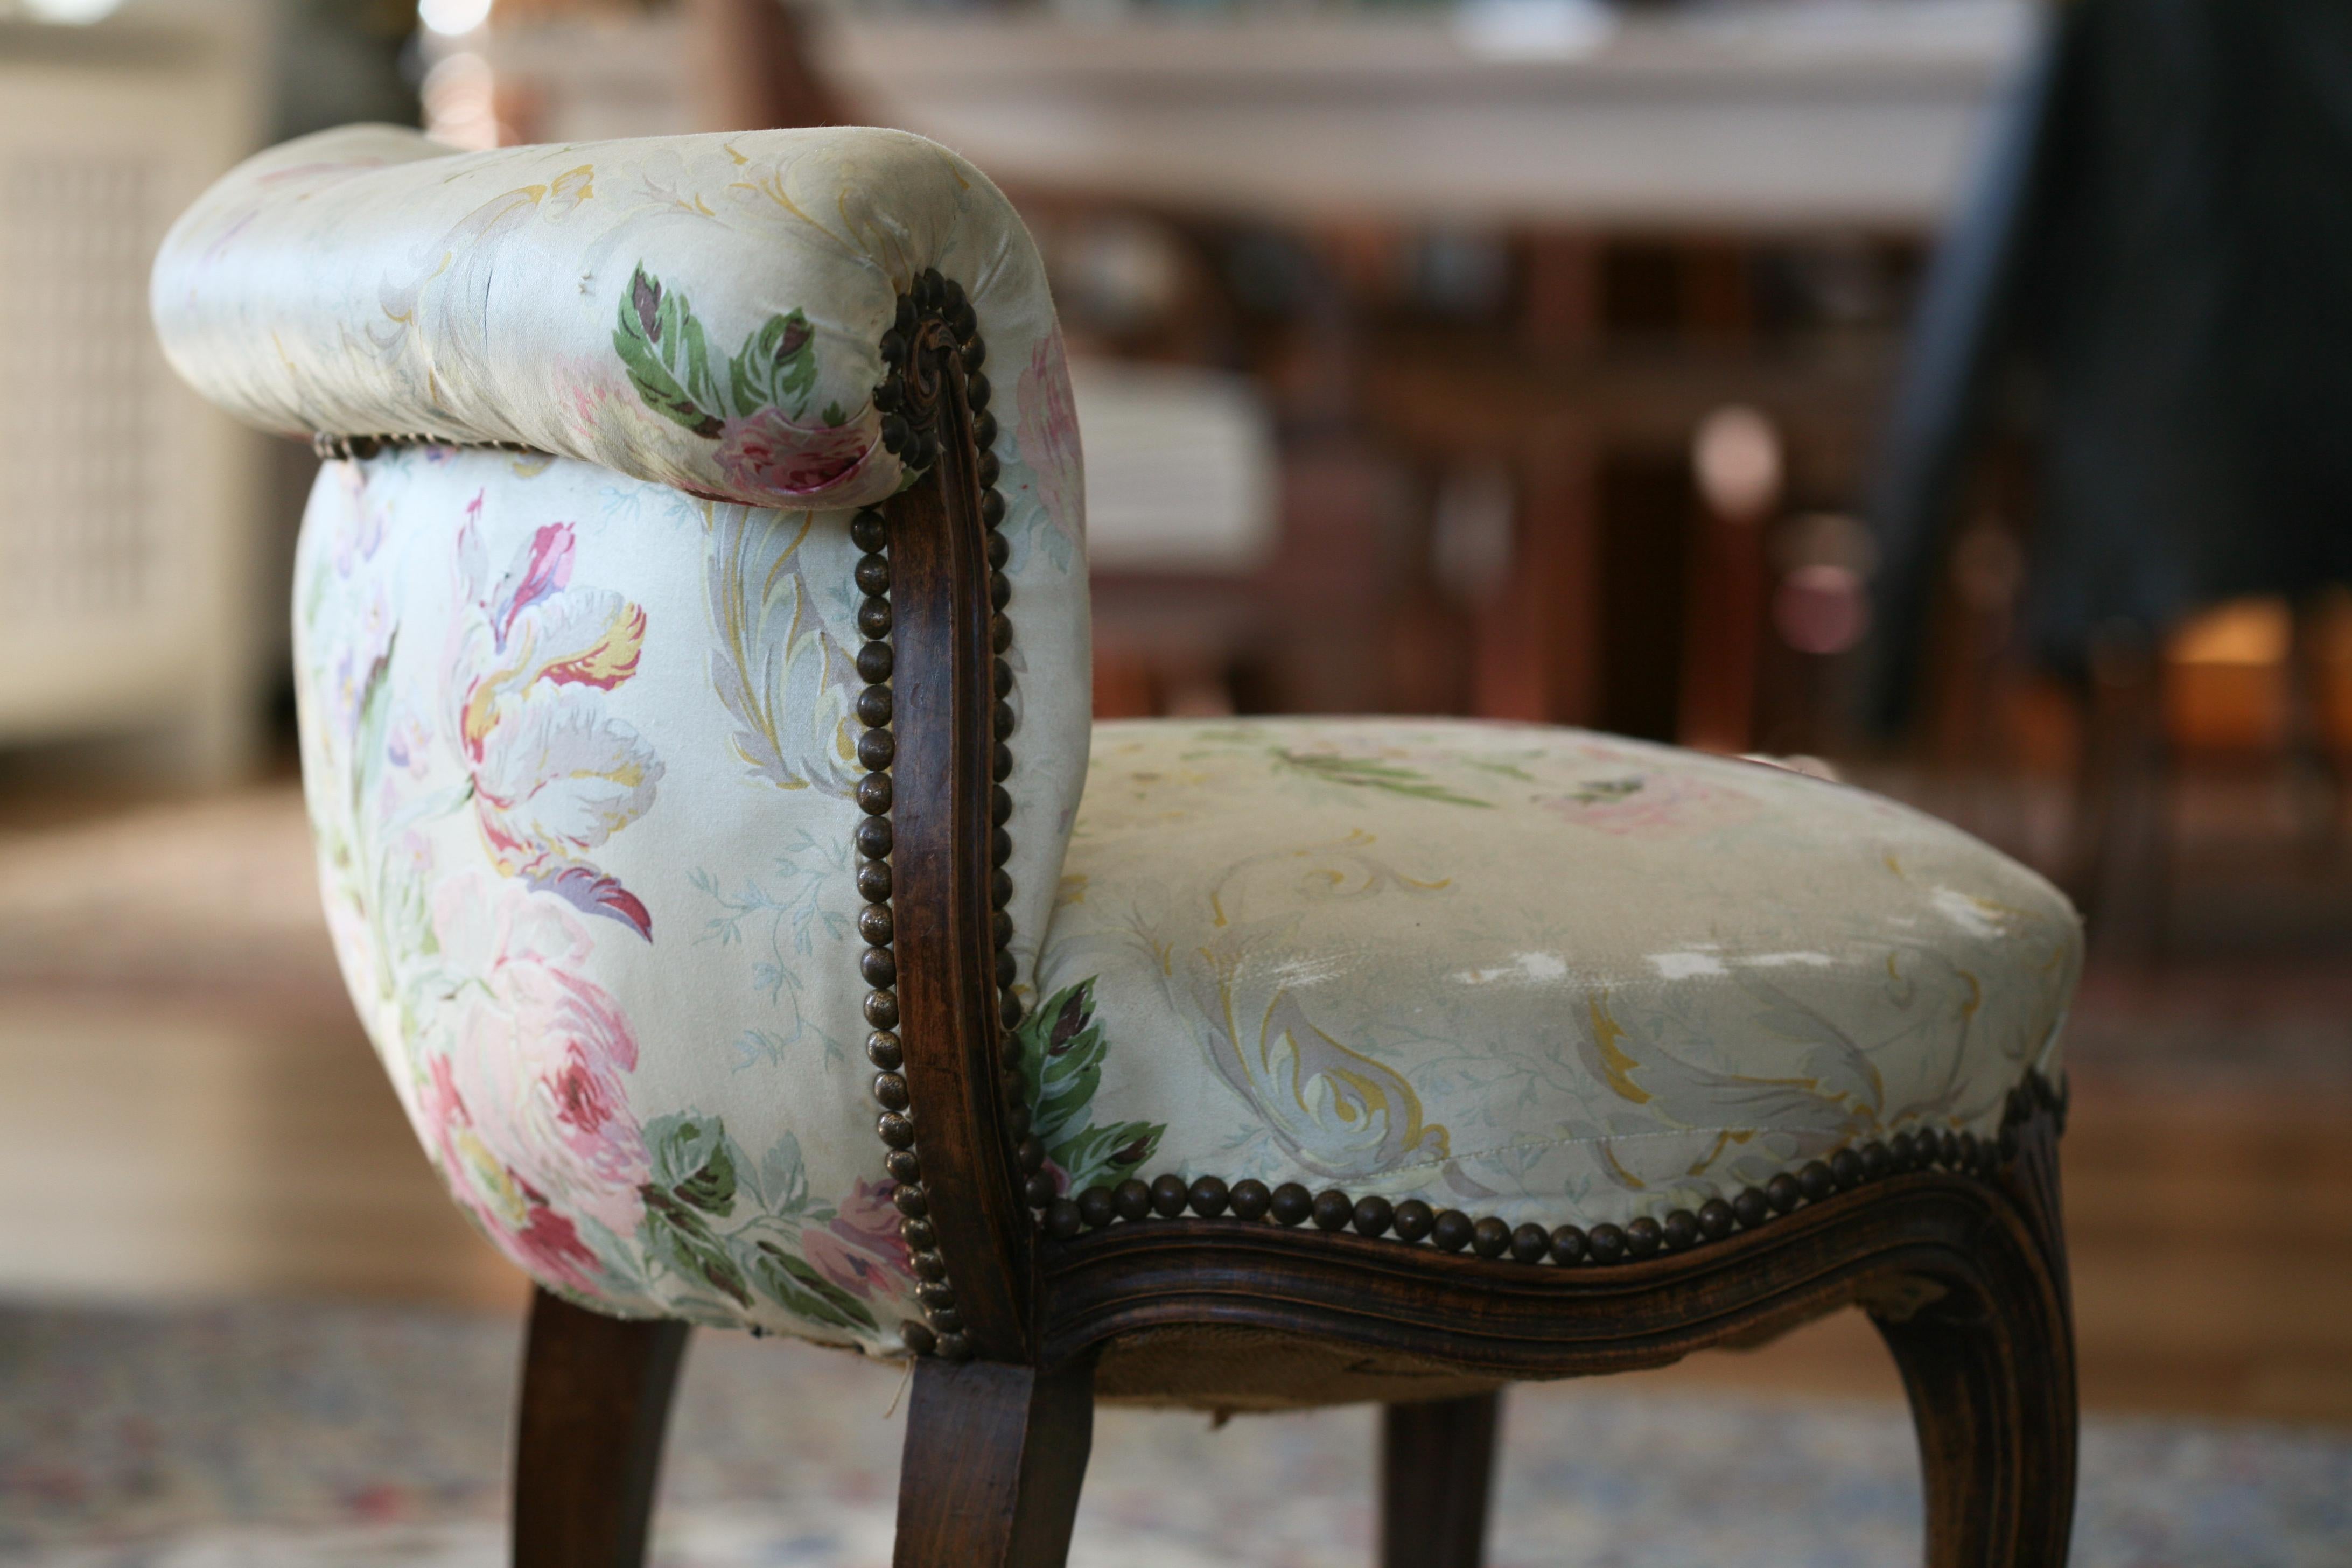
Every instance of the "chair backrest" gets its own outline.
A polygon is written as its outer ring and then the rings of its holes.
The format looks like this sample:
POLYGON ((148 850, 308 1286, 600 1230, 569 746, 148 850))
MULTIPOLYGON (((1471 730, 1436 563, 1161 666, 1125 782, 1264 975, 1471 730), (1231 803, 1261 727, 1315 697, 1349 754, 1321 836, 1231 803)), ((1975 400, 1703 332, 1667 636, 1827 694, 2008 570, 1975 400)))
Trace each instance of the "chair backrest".
POLYGON ((1084 778, 1089 705, 1081 469, 1061 342, 1037 253, 1003 197, 971 166, 922 138, 873 129, 773 132, 457 154, 392 127, 354 127, 289 142, 230 174, 174 226, 154 269, 153 310, 168 355, 201 393, 253 424, 312 437, 331 458, 314 493, 296 580, 306 774, 331 915, 352 988, 415 1121, 461 1203, 541 1281, 607 1306, 951 1353, 1010 1353, 1026 1331, 1019 1099, 1001 1076, 1084 778))

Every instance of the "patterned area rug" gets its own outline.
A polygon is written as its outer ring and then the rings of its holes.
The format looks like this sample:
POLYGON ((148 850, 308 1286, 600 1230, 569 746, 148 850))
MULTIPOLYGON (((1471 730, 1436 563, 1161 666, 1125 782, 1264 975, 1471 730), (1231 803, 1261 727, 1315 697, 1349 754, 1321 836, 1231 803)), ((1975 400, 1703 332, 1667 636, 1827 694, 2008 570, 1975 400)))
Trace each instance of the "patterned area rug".
MULTIPOLYGON (((65 1568, 488 1568, 503 1562, 504 1450, 518 1335, 514 1324, 457 1313, 278 1306, 141 1314, 23 1308, 0 1311, 0 1563, 65 1568)), ((1920 1494, 1907 1416, 1890 1406, 1660 1394, 1625 1379, 1520 1390, 1511 1396, 1491 1559, 1494 1567, 1877 1568, 1920 1560, 1920 1494)), ((696 1342, 676 1416, 654 1556, 666 1568, 882 1568, 888 1561, 903 1378, 892 1370, 801 1346, 705 1334, 696 1342)), ((1370 1561, 1372 1419, 1361 1409, 1211 1423, 1178 1413, 1103 1411, 1072 1556, 1078 1568, 1361 1568, 1370 1561)), ((2075 1568, 2337 1568, 2352 1559, 2352 1434, 2158 1421, 2093 1421, 2086 1436, 2075 1568)))

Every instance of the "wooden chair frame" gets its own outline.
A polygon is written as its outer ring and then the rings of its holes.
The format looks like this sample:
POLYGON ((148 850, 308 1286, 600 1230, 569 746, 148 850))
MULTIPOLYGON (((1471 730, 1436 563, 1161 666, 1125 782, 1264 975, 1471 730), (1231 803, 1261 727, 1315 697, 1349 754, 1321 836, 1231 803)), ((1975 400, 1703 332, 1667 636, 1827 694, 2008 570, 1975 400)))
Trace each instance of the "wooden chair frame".
MULTIPOLYGON (((1388 1405, 1381 1553, 1383 1568, 1475 1568, 1481 1559, 1499 1388, 1507 1383, 1660 1365, 1706 1346, 1753 1342, 1849 1304, 1870 1311, 1900 1366, 1925 1465, 1929 1568, 2044 1568, 2065 1561, 2074 1495, 2077 1404, 2056 1152, 2063 1092, 2035 1076, 2020 1084, 1997 1138, 1907 1133, 1817 1161, 1693 1213, 1553 1232, 1366 1195, 1171 1177, 1061 1194, 1028 1128, 1024 1085, 1006 1045, 1017 1021, 1007 903, 1012 726, 1009 603, 983 346, 961 289, 929 272, 914 282, 885 342, 884 440, 922 479, 854 521, 864 632, 858 888, 878 1131, 928 1321, 901 1331, 916 1363, 899 1502, 896 1568, 1061 1568, 1087 1455, 1097 1381, 1124 1347, 1170 1333, 1224 1332, 1433 1373, 1446 1397, 1388 1405)), ((606 1320, 541 1292, 532 1314, 519 1426, 513 1561, 521 1568, 635 1568, 641 1563, 667 1403, 684 1343, 683 1324, 606 1320)))

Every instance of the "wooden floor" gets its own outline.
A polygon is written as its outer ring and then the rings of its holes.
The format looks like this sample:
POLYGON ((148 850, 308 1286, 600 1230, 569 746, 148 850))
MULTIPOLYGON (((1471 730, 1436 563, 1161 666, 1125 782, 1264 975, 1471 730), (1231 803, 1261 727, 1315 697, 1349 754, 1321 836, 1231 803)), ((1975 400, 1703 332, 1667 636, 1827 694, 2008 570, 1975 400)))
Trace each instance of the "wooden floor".
MULTIPOLYGON (((299 809, 288 787, 199 805, 138 808, 0 830, 0 1294, 151 1300, 272 1292, 520 1307, 523 1285, 442 1199, 343 998, 317 917, 299 809)), ((2077 1067, 2065 1172, 2084 1398, 2095 1407, 2352 1424, 2352 1078, 2134 1070, 2105 1059, 2077 1067)), ((1865 1321, 1845 1313, 1757 1352, 1710 1353, 1641 1377, 1675 1386, 1727 1385, 1897 1398, 1895 1373, 1865 1321)))

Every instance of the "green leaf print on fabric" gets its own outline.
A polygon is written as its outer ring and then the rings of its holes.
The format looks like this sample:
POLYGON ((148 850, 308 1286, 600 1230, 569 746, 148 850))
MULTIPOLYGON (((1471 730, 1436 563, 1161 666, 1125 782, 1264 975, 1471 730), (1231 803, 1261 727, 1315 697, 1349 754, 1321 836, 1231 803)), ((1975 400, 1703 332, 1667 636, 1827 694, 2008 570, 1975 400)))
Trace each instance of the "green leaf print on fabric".
POLYGON ((1277 747, 1274 754, 1284 764, 1327 782, 1351 786, 1375 788, 1415 798, 1491 810, 1495 803, 1455 793, 1417 770, 1369 758, 1350 757, 1323 752, 1303 752, 1277 747))
POLYGON ((653 1267, 677 1276, 692 1304, 720 1321, 761 1299, 807 1321, 846 1330, 876 1330, 878 1321, 865 1299, 910 1279, 910 1263, 888 1222, 895 1215, 883 1194, 862 1183, 839 1211, 812 1205, 798 1142, 787 1134, 755 1164, 716 1116, 689 1112, 656 1118, 644 1129, 653 1174, 642 1191, 645 1211, 638 1243, 653 1267))
POLYGON ((1133 1121, 1090 1126, 1091 1103, 1098 1089, 1108 1041, 1095 1016, 1094 978, 1059 991, 1033 1011, 1013 1036, 1018 1065, 1033 1088, 1032 1131, 1045 1146, 1049 1162, 1064 1174, 1066 1191, 1073 1194, 1125 1179, 1150 1159, 1166 1130, 1166 1124, 1133 1121))
POLYGON ((750 418, 764 409, 790 407, 796 416, 803 412, 816 379, 814 329, 801 310, 772 317, 726 363, 723 383, 714 368, 705 331, 684 295, 666 289, 640 266, 633 273, 628 292, 620 303, 614 343, 633 384, 647 405, 698 436, 715 439, 724 435, 728 418, 750 418))

